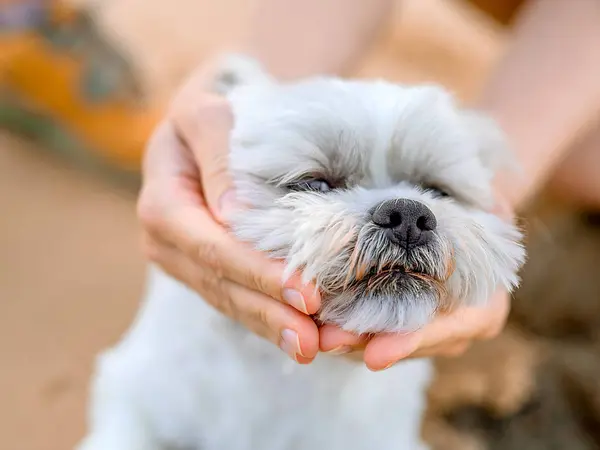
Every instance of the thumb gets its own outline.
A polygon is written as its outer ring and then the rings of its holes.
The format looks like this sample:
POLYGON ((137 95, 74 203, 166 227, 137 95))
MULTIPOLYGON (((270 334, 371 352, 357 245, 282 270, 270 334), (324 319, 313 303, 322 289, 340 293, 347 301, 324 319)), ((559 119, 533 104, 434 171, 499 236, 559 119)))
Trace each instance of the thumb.
POLYGON ((198 166, 202 189, 202 193, 208 207, 215 218, 222 222, 226 221, 228 213, 235 205, 235 198, 232 181, 229 172, 229 135, 233 125, 233 116, 230 105, 225 99, 214 95, 204 94, 202 99, 189 99, 176 102, 172 114, 175 130, 186 146, 191 151, 198 166))

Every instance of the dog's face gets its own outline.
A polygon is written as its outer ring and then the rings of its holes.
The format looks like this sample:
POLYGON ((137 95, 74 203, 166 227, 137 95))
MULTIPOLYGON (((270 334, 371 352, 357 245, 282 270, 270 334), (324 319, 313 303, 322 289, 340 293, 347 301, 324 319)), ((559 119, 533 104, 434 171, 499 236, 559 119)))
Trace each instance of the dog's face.
POLYGON ((320 78, 282 86, 274 83, 240 88, 230 95, 236 123, 231 138, 231 167, 240 201, 248 207, 233 217, 233 229, 239 237, 272 256, 286 261, 288 273, 300 270, 306 281, 313 280, 322 292, 323 304, 317 318, 357 333, 408 331, 426 324, 439 309, 485 301, 499 285, 511 289, 517 282, 516 274, 524 255, 517 229, 487 212, 493 201, 491 182, 495 168, 506 149, 493 123, 476 114, 458 109, 448 94, 435 86, 404 87, 389 83, 348 81, 320 78))

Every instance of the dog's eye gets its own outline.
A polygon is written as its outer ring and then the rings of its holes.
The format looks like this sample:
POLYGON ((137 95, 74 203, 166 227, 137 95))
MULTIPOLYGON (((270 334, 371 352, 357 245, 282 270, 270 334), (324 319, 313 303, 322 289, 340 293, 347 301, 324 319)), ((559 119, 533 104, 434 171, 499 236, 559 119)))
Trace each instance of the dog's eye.
POLYGON ((432 186, 429 185, 425 186, 421 186, 424 190, 429 192, 436 197, 450 197, 449 193, 442 189, 435 186, 432 186))
POLYGON ((293 184, 289 186, 291 190, 300 191, 312 191, 325 193, 330 191, 334 188, 325 180, 321 179, 309 179, 307 180, 303 180, 299 182, 293 184))

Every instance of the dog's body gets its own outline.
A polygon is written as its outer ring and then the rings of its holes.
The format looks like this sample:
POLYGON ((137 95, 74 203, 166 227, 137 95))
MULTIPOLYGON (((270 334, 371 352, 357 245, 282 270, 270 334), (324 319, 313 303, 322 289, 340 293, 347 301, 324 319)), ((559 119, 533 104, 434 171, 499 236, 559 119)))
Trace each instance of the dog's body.
MULTIPOLYGON (((479 115, 459 110, 445 92, 435 87, 403 87, 392 84, 315 79, 288 85, 278 85, 245 60, 222 72, 216 89, 229 91, 232 84, 251 84, 230 93, 236 123, 231 138, 231 168, 240 201, 248 207, 231 218, 236 236, 288 264, 288 273, 299 270, 306 281, 313 280, 322 292, 323 304, 317 318, 356 333, 411 331, 426 324, 437 311, 485 301, 497 287, 514 288, 523 254, 517 229, 485 211, 492 201, 491 181, 503 148, 495 127, 479 115)), ((340 357, 321 355, 308 367, 299 367, 282 352, 216 312, 196 294, 156 269, 152 273, 145 305, 135 325, 119 346, 102 357, 94 388, 90 433, 81 448, 85 450, 163 450, 172 448, 197 450, 362 449, 422 449, 420 426, 431 369, 429 360, 409 360, 381 373, 371 373, 362 364, 340 357)))
POLYGON ((423 393, 430 380, 430 361, 424 359, 407 362, 380 373, 372 373, 362 365, 344 358, 321 355, 310 366, 299 366, 273 345, 248 332, 221 315, 189 289, 156 269, 150 276, 149 294, 139 319, 120 345, 102 357, 94 390, 93 431, 84 449, 89 450, 240 449, 280 450, 285 449, 338 449, 399 448, 414 450, 425 448, 420 442, 420 417, 425 407, 423 393))

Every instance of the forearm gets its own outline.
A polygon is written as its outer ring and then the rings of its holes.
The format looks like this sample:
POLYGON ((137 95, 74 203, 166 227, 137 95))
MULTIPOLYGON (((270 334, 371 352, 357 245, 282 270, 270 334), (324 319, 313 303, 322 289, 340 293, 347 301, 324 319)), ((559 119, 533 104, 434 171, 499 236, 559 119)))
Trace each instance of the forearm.
POLYGON ((543 183, 577 137, 596 121, 600 108, 600 3, 596 0, 577 0, 569 2, 562 0, 534 0, 524 12, 515 29, 514 39, 506 57, 500 64, 482 96, 481 106, 490 112, 500 123, 509 137, 524 170, 524 175, 499 180, 501 188, 512 204, 518 207, 528 200, 543 183))
POLYGON ((280 78, 293 78, 321 74, 342 74, 348 70, 356 60, 361 57, 373 39, 383 27, 393 5, 389 0, 260 0, 257 6, 244 47, 246 51, 263 63, 271 73, 280 78))

